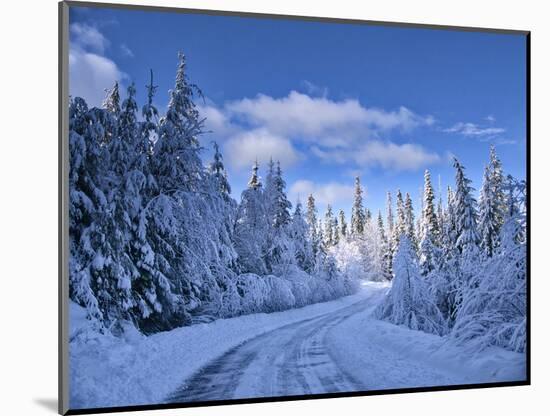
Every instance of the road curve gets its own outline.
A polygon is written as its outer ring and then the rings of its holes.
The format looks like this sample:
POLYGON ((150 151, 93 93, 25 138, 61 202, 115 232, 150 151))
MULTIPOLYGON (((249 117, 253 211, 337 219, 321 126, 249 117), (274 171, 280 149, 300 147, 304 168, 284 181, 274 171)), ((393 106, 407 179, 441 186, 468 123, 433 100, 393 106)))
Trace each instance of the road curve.
POLYGON ((352 305, 333 312, 287 325, 268 332, 251 339, 233 348, 204 366, 184 382, 177 390, 167 397, 166 401, 175 403, 261 397, 271 397, 356 391, 367 390, 364 385, 340 368, 326 345, 326 335, 333 328, 356 313, 372 306, 371 300, 367 298, 352 305))

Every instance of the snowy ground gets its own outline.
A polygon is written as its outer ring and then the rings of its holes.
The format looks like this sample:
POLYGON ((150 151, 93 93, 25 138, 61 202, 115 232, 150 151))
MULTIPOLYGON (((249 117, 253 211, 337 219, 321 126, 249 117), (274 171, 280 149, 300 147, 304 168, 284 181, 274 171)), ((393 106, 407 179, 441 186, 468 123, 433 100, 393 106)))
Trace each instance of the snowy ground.
MULTIPOLYGON (((251 315, 182 328, 148 337, 135 334, 124 340, 102 337, 85 342, 71 342, 71 408, 118 406, 161 403, 171 401, 181 402, 320 393, 517 380, 525 379, 525 356, 495 348, 475 356, 446 343, 440 337, 400 327, 371 318, 371 313, 387 291, 387 284, 366 283, 358 294, 333 301, 279 313, 251 315)), ((73 304, 71 317, 73 335, 83 325, 82 310, 73 304)))

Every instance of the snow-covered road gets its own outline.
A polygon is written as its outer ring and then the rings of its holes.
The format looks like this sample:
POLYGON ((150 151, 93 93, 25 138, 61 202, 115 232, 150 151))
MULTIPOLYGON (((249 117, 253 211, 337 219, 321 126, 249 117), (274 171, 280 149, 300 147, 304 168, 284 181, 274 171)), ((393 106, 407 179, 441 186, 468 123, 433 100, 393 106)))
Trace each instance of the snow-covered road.
POLYGON ((266 396, 283 396, 364 390, 364 385, 341 369, 327 345, 326 336, 329 331, 351 316, 368 308, 372 301, 368 298, 343 309, 318 317, 303 320, 299 322, 287 325, 256 337, 230 350, 201 369, 170 396, 169 400, 176 402, 214 400, 266 396))
POLYGON ((525 378, 525 355, 494 348, 475 354, 451 344, 444 338, 398 326, 372 318, 372 312, 389 290, 389 284, 365 282, 358 294, 330 302, 269 314, 255 314, 181 328, 147 337, 138 335, 125 340, 106 338, 71 344, 71 353, 75 358, 71 371, 73 387, 71 401, 73 407, 117 406, 155 403, 224 400, 243 398, 287 396, 430 386, 435 386, 521 380, 525 378))
POLYGON ((170 402, 181 402, 236 399, 240 398, 271 397, 358 391, 389 388, 458 384, 489 381, 475 371, 459 371, 451 365, 441 365, 436 358, 430 363, 429 355, 439 346, 433 344, 441 338, 394 326, 371 318, 371 313, 387 289, 381 286, 371 286, 363 291, 364 297, 350 306, 286 325, 262 334, 244 342, 212 360, 184 381, 182 385, 166 399, 170 402), (413 339, 425 348, 427 357, 420 357, 403 345, 413 339), (364 332, 372 333, 365 340, 364 332), (404 341, 392 345, 396 339, 404 341))

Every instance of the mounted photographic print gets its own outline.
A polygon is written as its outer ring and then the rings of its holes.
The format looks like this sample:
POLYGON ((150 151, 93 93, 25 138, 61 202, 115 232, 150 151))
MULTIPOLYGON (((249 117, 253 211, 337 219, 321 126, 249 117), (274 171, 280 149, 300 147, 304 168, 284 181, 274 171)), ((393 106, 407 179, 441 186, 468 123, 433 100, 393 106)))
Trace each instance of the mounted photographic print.
POLYGON ((60 2, 60 414, 197 406, 530 384, 529 328, 529 32, 106 4, 60 2))

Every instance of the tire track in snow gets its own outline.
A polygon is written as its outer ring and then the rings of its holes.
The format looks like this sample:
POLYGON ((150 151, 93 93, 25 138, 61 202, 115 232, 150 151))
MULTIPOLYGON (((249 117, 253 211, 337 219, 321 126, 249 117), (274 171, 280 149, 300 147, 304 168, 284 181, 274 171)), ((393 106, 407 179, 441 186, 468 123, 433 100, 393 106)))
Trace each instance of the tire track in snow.
POLYGON ((326 347, 326 336, 330 330, 349 317, 370 306, 372 300, 368 297, 350 306, 324 315, 293 323, 257 336, 231 349, 206 365, 184 382, 185 383, 167 398, 168 402, 187 402, 259 397, 270 397, 355 391, 365 390, 365 386, 341 369, 331 356, 326 347))

